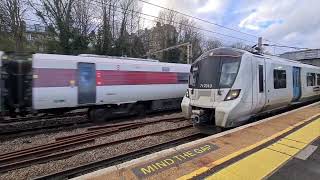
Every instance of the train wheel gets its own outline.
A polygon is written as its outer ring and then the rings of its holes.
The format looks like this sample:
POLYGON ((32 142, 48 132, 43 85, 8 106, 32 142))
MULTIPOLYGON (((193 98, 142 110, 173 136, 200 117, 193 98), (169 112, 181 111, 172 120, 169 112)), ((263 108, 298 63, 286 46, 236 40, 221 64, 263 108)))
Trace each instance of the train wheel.
POLYGON ((138 117, 145 117, 146 116, 146 112, 145 107, 143 104, 139 104, 135 107, 135 111, 138 117))
POLYGON ((105 110, 103 109, 99 109, 91 108, 93 109, 89 109, 88 116, 89 116, 89 120, 95 122, 104 122, 105 120, 105 110))
POLYGON ((90 108, 88 111, 88 116, 90 120, 91 121, 100 123, 98 122, 104 122, 109 119, 113 118, 112 114, 112 110, 107 108, 90 108))
POLYGON ((215 125, 215 129, 216 133, 220 133, 220 132, 224 131, 224 128, 216 126, 215 125))
POLYGON ((16 111, 11 111, 11 109, 9 113, 11 118, 16 118, 17 116, 18 115, 14 112, 16 111))
POLYGON ((93 109, 89 108, 87 114, 87 116, 90 121, 94 121, 94 114, 93 109))

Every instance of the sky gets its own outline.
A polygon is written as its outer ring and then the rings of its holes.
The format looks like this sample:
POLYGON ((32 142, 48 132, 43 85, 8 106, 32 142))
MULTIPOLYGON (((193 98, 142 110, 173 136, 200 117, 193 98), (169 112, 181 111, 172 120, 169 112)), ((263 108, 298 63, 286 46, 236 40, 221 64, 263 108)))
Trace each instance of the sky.
MULTIPOLYGON (((320 0, 232 0, 148 0, 149 2, 173 9, 231 28, 250 34, 261 37, 265 40, 264 43, 284 45, 307 48, 320 48, 320 0)), ((196 21, 199 27, 225 34, 233 36, 250 41, 257 41, 257 38, 255 37, 221 28, 204 22, 196 21)), ((161 9, 153 6, 141 3, 142 7, 142 12, 148 14, 157 16, 161 9)), ((211 33, 203 33, 207 37, 215 37, 231 43, 239 40, 211 33)), ((274 51, 291 51, 294 49, 278 48, 274 51)), ((245 42, 251 45, 253 42, 245 42)))

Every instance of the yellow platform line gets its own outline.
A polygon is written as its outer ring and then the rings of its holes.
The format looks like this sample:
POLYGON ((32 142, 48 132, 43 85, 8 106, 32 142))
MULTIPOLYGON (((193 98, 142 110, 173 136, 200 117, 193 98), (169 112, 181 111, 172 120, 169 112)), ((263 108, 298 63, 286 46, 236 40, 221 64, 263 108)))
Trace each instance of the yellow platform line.
POLYGON ((221 180, 226 179, 230 179, 231 176, 233 180, 242 179, 262 179, 269 175, 289 160, 306 146, 320 136, 320 119, 317 120, 294 132, 282 139, 288 140, 286 139, 292 139, 286 142, 280 140, 273 144, 257 152, 252 154, 245 158, 233 164, 210 176, 205 179, 209 180, 213 180, 217 179, 221 180), (292 146, 286 145, 286 143, 291 145, 292 146))
MULTIPOLYGON (((183 180, 190 179, 194 177, 202 174, 206 172, 212 168, 221 164, 244 153, 249 151, 259 146, 276 138, 288 132, 298 126, 302 125, 302 124, 307 122, 311 120, 310 119, 306 119, 308 120, 301 121, 273 135, 258 142, 247 147, 241 149, 220 159, 213 162, 204 167, 202 167, 190 173, 185 175, 178 178, 178 180, 183 180)), ((299 144, 295 144, 296 146, 301 147, 301 143, 297 143, 299 144)), ((283 140, 283 142, 286 142, 291 140, 283 140)), ((320 119, 315 120, 318 121, 320 120, 320 119)))

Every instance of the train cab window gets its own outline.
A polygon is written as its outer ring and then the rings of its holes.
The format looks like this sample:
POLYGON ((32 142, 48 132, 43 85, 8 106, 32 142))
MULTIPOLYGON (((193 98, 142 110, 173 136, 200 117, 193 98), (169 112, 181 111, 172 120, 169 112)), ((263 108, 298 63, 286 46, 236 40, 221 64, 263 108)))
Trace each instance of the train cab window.
POLYGON ((219 87, 222 88, 231 88, 236 78, 239 68, 240 62, 238 59, 234 58, 223 57, 221 64, 220 80, 219 87))
POLYGON ((286 88, 286 72, 287 71, 283 70, 274 69, 273 75, 274 77, 274 89, 279 89, 286 88))
POLYGON ((317 84, 319 87, 320 83, 320 74, 317 74, 317 84))
POLYGON ((263 65, 259 65, 259 90, 260 94, 262 92, 264 92, 264 88, 263 77, 263 65))
POLYGON ((307 73, 307 86, 315 86, 316 78, 315 73, 307 73))

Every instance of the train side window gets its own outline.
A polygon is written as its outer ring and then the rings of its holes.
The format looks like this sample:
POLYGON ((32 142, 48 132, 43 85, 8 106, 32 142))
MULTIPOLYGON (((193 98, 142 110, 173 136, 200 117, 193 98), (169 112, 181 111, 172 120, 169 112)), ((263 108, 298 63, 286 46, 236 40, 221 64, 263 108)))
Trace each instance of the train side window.
POLYGON ((283 70, 274 69, 273 75, 274 77, 274 89, 279 89, 286 88, 286 72, 287 71, 283 70))
POLYGON ((319 87, 320 83, 320 74, 317 74, 317 84, 319 87))
POLYGON ((315 86, 315 84, 316 78, 315 73, 307 73, 307 86, 315 86))
POLYGON ((264 92, 264 88, 263 77, 263 65, 259 65, 259 90, 260 94, 262 92, 264 92))

